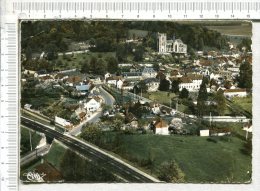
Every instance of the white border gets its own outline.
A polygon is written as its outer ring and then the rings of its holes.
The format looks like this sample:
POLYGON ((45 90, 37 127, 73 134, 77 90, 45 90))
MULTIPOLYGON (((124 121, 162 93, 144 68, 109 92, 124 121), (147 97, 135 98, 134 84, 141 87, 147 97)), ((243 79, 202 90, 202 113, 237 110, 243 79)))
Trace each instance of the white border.
POLYGON ((115 191, 130 191, 134 190, 151 191, 170 191, 174 190, 191 191, 199 191, 203 190, 208 191, 253 191, 260 190, 259 171, 260 173, 259 157, 260 159, 260 130, 258 127, 260 123, 260 112, 258 95, 260 95, 260 84, 259 80, 260 68, 260 22, 255 22, 252 24, 253 30, 252 28, 253 35, 252 39, 253 45, 253 106, 253 124, 254 128, 253 137, 253 158, 252 162, 253 168, 252 179, 252 183, 248 184, 163 184, 159 183, 147 184, 102 184, 104 183, 96 184, 51 184, 29 185, 20 184, 21 191, 44 191, 49 190, 54 191, 58 190, 67 191, 75 190, 80 191, 97 191, 95 190, 104 191, 112 190, 115 191))
MULTIPOLYGON (((252 39, 253 45, 253 123, 254 127, 253 144, 253 159, 252 163, 253 165, 252 184, 46 184, 30 185, 20 184, 19 186, 21 191, 44 191, 48 190, 52 191, 61 190, 67 191, 75 190, 79 191, 88 190, 117 190, 127 190, 125 191, 139 189, 153 191, 163 190, 165 191, 177 189, 178 190, 191 191, 189 190, 199 191, 203 189, 205 190, 228 191, 232 190, 241 191, 245 190, 250 191, 260 190, 260 184, 259 177, 260 167, 259 162, 260 156, 260 130, 257 128, 260 123, 258 117, 260 114, 259 102, 256 96, 260 95, 260 86, 258 74, 260 73, 260 23, 254 22, 253 25, 253 35, 252 39)), ((1 11, 3 11, 10 14, 11 7, 5 7, 1 7, 1 11)), ((231 0, 218 0, 221 2, 231 2, 231 0)), ((4 5, 5 1, 3 0, 1 5, 4 5)), ((10 5, 7 0, 6 4, 10 5)), ((43 2, 45 0, 37 0, 43 2)), ((70 1, 74 2, 77 0, 72 0, 70 1)), ((149 0, 153 2, 157 0, 149 0)), ((203 19, 207 19, 206 15, 203 19)), ((249 2, 254 0, 248 0, 249 2)), ((199 2, 202 1, 204 0, 199 0, 199 2)), ((213 1, 207 0, 209 2, 213 1)), ((179 0, 180 3, 182 0, 179 0)), ((160 19, 159 17, 156 19, 160 19)))

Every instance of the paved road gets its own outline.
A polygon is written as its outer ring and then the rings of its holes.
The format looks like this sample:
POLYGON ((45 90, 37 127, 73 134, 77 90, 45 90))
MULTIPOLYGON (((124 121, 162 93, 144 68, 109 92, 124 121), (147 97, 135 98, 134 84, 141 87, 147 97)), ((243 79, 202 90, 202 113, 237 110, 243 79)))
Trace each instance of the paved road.
POLYGON ((20 159, 20 165, 22 166, 31 161, 35 159, 39 156, 42 156, 48 153, 50 146, 51 145, 46 144, 45 146, 41 147, 38 149, 36 149, 32 151, 28 154, 20 159))
POLYGON ((59 132, 54 130, 47 126, 37 122, 35 122, 29 118, 21 117, 21 123, 25 126, 40 132, 44 133, 48 136, 56 139, 60 141, 72 149, 84 155, 91 160, 104 167, 114 174, 115 174, 128 182, 144 183, 159 182, 157 179, 145 173, 123 161, 90 144, 79 140, 71 136, 63 134, 59 132))
POLYGON ((115 100, 113 96, 106 91, 100 86, 99 89, 100 89, 100 93, 103 98, 105 102, 105 104, 112 106, 113 106, 113 105, 115 102, 115 100))

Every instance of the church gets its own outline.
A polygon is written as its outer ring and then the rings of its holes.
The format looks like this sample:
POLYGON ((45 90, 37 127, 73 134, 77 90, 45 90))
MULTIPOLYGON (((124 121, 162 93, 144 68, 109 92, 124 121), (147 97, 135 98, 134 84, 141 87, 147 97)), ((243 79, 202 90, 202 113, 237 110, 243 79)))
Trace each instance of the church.
POLYGON ((182 42, 181 39, 176 39, 174 38, 170 40, 167 40, 167 37, 165 33, 158 33, 157 36, 158 41, 157 39, 158 52, 161 53, 172 53, 187 54, 187 45, 182 42))

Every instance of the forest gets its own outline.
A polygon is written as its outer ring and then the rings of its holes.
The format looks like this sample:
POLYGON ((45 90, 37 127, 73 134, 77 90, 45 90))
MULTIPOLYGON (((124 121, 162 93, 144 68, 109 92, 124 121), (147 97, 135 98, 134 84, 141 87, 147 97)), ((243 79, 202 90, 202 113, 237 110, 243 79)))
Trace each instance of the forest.
POLYGON ((68 50, 68 38, 70 41, 78 42, 87 41, 89 44, 94 45, 91 51, 96 52, 112 52, 119 48, 120 42, 123 42, 127 39, 134 38, 138 38, 138 33, 130 35, 129 30, 133 29, 147 31, 147 35, 142 39, 143 43, 143 46, 149 47, 156 50, 157 44, 157 32, 166 33, 169 39, 173 37, 182 39, 182 41, 188 45, 188 49, 201 50, 205 47, 209 47, 219 49, 223 49, 227 47, 227 38, 216 31, 210 30, 201 23, 192 23, 188 24, 186 23, 154 21, 90 21, 27 21, 21 23, 22 39, 22 52, 25 53, 27 57, 32 53, 45 51, 46 53, 51 52, 64 52, 68 50))

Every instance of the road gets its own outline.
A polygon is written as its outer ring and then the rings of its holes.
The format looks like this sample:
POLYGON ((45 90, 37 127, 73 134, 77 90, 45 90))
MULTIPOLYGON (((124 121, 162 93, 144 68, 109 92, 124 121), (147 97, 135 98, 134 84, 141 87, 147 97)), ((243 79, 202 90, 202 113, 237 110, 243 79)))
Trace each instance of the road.
POLYGON ((100 86, 99 88, 101 96, 102 96, 105 102, 105 104, 112 106, 113 106, 113 105, 115 102, 115 100, 113 96, 106 91, 100 86))
POLYGON ((36 149, 32 151, 28 154, 20 159, 20 165, 22 166, 31 161, 35 159, 39 156, 42 156, 48 153, 50 146, 51 145, 46 144, 45 146, 41 147, 38 149, 36 149))
MULTIPOLYGON (((87 123, 94 123, 98 122, 100 117, 101 117, 102 113, 102 109, 101 108, 93 114, 83 122, 82 122, 77 126, 72 129, 69 133, 71 135, 76 135, 76 136, 80 134, 81 132, 82 127, 87 123)), ((105 104, 112 106, 114 105, 115 99, 106 91, 101 87, 99 87, 101 97, 103 98, 105 104)))
POLYGON ((72 149, 84 155, 91 160, 96 162, 97 164, 102 166, 114 174, 115 174, 128 182, 144 183, 161 182, 153 177, 145 173, 123 161, 92 145, 88 143, 82 141, 73 137, 59 132, 52 129, 52 128, 30 119, 29 118, 21 117, 21 124, 27 127, 46 134, 46 136, 57 139, 72 149))

